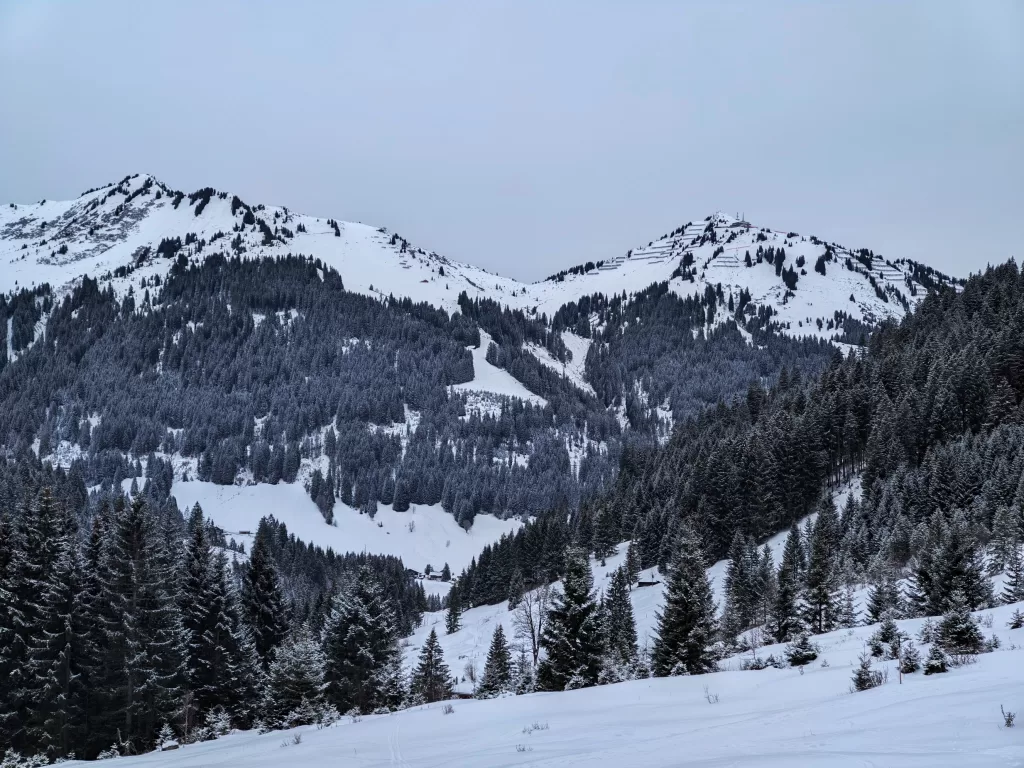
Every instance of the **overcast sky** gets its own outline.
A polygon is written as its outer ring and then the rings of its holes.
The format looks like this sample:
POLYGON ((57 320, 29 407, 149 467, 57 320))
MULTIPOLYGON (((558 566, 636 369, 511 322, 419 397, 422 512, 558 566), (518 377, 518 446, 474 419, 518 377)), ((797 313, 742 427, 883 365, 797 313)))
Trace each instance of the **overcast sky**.
POLYGON ((205 185, 312 214, 388 226, 423 247, 518 278, 536 280, 566 265, 615 255, 716 210, 743 212, 755 224, 812 234, 893 257, 908 256, 960 275, 1024 252, 1024 2, 749 2, 352 2, 16 2, 0 0, 0 200, 20 202, 67 198, 130 173, 148 172, 186 193, 205 185))

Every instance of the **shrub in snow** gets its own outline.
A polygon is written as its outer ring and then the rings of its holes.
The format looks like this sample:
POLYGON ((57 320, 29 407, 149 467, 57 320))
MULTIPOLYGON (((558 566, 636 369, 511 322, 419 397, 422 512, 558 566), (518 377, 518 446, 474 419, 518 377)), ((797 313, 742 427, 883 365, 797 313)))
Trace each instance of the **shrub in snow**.
POLYGON ((23 756, 11 750, 7 750, 0 761, 0 768, 37 768, 48 764, 48 759, 40 755, 27 756, 23 756))
POLYGON ((931 649, 928 657, 924 665, 924 674, 929 675, 939 673, 944 673, 948 671, 949 661, 947 656, 938 645, 934 645, 931 649))
POLYGON ((1020 609, 1016 609, 1012 615, 1008 624, 1008 629, 1018 629, 1024 626, 1024 613, 1022 613, 1020 609))
POLYGON ((891 613, 887 612, 879 627, 871 637, 869 643, 871 648, 872 656, 879 657, 885 656, 891 659, 900 658, 900 647, 905 638, 904 634, 900 631, 891 613))
POLYGON ((211 710, 206 717, 206 725, 215 737, 226 735, 231 731, 231 718, 223 706, 218 705, 211 710))
POLYGON ((876 670, 871 668, 872 658, 868 653, 862 653, 859 658, 859 664, 854 672, 852 680, 852 689, 855 691, 862 691, 877 687, 884 683, 887 678, 887 674, 885 670, 876 670))
POLYGON ((1004 719, 1004 727, 1009 728, 1014 726, 1016 713, 1014 712, 1006 712, 1002 705, 1001 705, 1000 709, 1004 719))
POLYGON ((921 663, 920 654, 913 642, 908 640, 903 645, 901 651, 899 669, 902 674, 910 674, 919 671, 921 667, 921 663))
POLYGON ((927 644, 934 642, 936 633, 936 622, 931 618, 927 618, 923 623, 918 635, 919 642, 927 644))
POLYGON ((789 662, 792 666, 803 666, 818 658, 818 647, 810 641, 809 637, 805 634, 801 634, 788 645, 786 649, 786 655, 789 662))

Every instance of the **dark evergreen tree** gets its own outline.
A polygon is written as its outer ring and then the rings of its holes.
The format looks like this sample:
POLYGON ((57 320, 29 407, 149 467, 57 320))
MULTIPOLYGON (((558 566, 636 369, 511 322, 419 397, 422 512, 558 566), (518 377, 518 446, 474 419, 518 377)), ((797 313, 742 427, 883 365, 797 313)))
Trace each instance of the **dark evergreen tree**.
POLYGON ((613 573, 605 601, 606 617, 604 629, 605 650, 604 677, 610 680, 619 680, 628 679, 633 676, 638 658, 636 626, 629 594, 629 578, 624 564, 613 573))
POLYGON ((839 539, 839 523, 834 502, 830 496, 826 496, 819 507, 818 516, 815 521, 810 540, 810 551, 804 591, 804 620, 813 633, 818 634, 830 631, 836 627, 840 608, 839 601, 838 551, 839 539))
POLYGON ((960 654, 978 654, 984 649, 984 637, 980 629, 970 613, 970 606, 964 595, 959 592, 955 592, 950 596, 949 607, 939 624, 937 642, 947 653, 960 654))
POLYGON ((381 708, 394 708, 401 702, 401 690, 395 691, 394 667, 401 662, 391 603, 381 592, 380 586, 368 567, 361 567, 351 585, 334 599, 324 631, 324 643, 328 700, 341 712, 355 711, 367 714, 381 708))
POLYGON ((601 638, 597 618, 597 605, 593 592, 593 580, 586 552, 577 546, 566 550, 563 589, 554 595, 541 643, 547 654, 539 666, 537 677, 538 686, 543 690, 554 691, 586 687, 596 684, 601 666, 601 638))
POLYGON ((447 608, 445 620, 446 634, 453 634, 459 630, 461 626, 461 615, 462 611, 461 598, 461 587, 459 582, 455 582, 452 586, 447 597, 447 608))
POLYGON ((495 628, 481 679, 476 691, 476 696, 480 698, 487 698, 511 691, 512 687, 512 661, 502 625, 499 623, 495 628))
POLYGON ((319 644, 305 629, 299 629, 277 648, 267 673, 266 699, 263 707, 264 725, 270 727, 285 728, 312 723, 318 711, 322 711, 325 705, 325 659, 319 644))
POLYGON ((714 670, 716 663, 711 647, 717 629, 714 603, 701 547, 693 531, 684 531, 679 540, 677 552, 669 575, 664 608, 658 615, 658 636, 653 647, 653 673, 657 676, 705 673, 714 670))
POLYGON ((284 604, 277 567, 269 547, 269 528, 261 521, 250 555, 248 565, 244 572, 242 595, 242 611, 251 630, 253 644, 264 666, 268 665, 274 649, 284 640, 287 629, 284 604))
POLYGON ((435 631, 432 629, 421 651, 417 665, 413 672, 410 684, 410 692, 413 701, 421 703, 432 703, 451 698, 453 694, 453 689, 451 673, 444 661, 443 652, 435 631))

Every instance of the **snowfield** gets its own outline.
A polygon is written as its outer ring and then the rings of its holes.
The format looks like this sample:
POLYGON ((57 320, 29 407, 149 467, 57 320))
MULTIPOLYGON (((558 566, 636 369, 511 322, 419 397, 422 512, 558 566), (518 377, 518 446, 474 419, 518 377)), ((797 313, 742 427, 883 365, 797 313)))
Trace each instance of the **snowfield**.
MULTIPOLYGON (((487 514, 478 514, 471 529, 466 531, 439 505, 413 505, 408 512, 395 512, 390 506, 380 505, 373 519, 338 501, 334 510, 336 525, 328 525, 300 483, 263 484, 243 486, 225 486, 203 481, 176 482, 172 485, 172 493, 185 516, 195 503, 199 503, 206 517, 223 529, 227 538, 233 538, 250 548, 253 536, 238 533, 249 530, 253 534, 264 516, 272 515, 287 526, 289 532, 305 542, 332 549, 336 552, 362 552, 399 556, 408 567, 422 571, 428 564, 439 571, 446 561, 456 575, 488 544, 495 542, 505 533, 516 531, 523 524, 517 519, 502 520, 487 514)), ((446 585, 432 591, 448 591, 446 585)))
MULTIPOLYGON (((266 734, 242 733, 168 752, 116 760, 117 767, 193 768, 224 766, 319 768, 323 766, 437 768, 448 766, 462 768, 606 766, 617 768, 863 768, 964 768, 1024 765, 1024 731, 1003 728, 1000 707, 1019 712, 1024 706, 1024 632, 1004 629, 1014 605, 979 613, 992 616, 994 630, 1003 641, 1002 649, 978 657, 977 663, 936 676, 907 675, 901 683, 893 662, 876 662, 889 670, 889 681, 874 690, 849 693, 851 670, 873 628, 843 630, 815 638, 822 649, 818 659, 803 669, 738 671, 739 658, 725 661, 730 670, 699 676, 642 680, 583 690, 453 703, 454 712, 445 716, 441 703, 353 722, 348 718, 322 731, 313 726, 266 734)), ((903 630, 916 634, 923 620, 898 622, 903 630)), ((777 653, 780 648, 763 648, 758 654, 777 653)))

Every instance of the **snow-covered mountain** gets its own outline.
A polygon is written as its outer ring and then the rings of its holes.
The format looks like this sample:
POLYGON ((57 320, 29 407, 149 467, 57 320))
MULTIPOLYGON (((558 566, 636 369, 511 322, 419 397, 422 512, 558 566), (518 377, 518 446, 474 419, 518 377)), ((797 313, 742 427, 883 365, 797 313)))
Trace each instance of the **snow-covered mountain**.
POLYGON ((593 261, 561 271, 544 281, 527 284, 452 260, 413 244, 385 228, 302 215, 283 207, 252 205, 229 193, 206 188, 186 196, 148 175, 138 174, 85 193, 71 201, 10 204, 0 208, 0 293, 47 283, 56 289, 72 285, 83 274, 106 279, 121 293, 141 278, 166 271, 177 252, 198 259, 218 251, 253 258, 299 253, 316 257, 339 272, 347 289, 369 295, 407 297, 453 311, 463 290, 471 298, 488 297, 508 307, 550 316, 565 304, 596 293, 628 295, 664 280, 681 296, 720 286, 726 297, 746 296, 753 307, 770 307, 783 333, 831 338, 837 311, 866 324, 900 317, 926 294, 928 284, 952 280, 912 261, 887 259, 804 234, 758 227, 721 213, 691 222, 622 255, 595 254, 593 261), (131 279, 122 273, 132 264, 137 268, 131 279), (786 252, 781 269, 774 253, 786 252))

